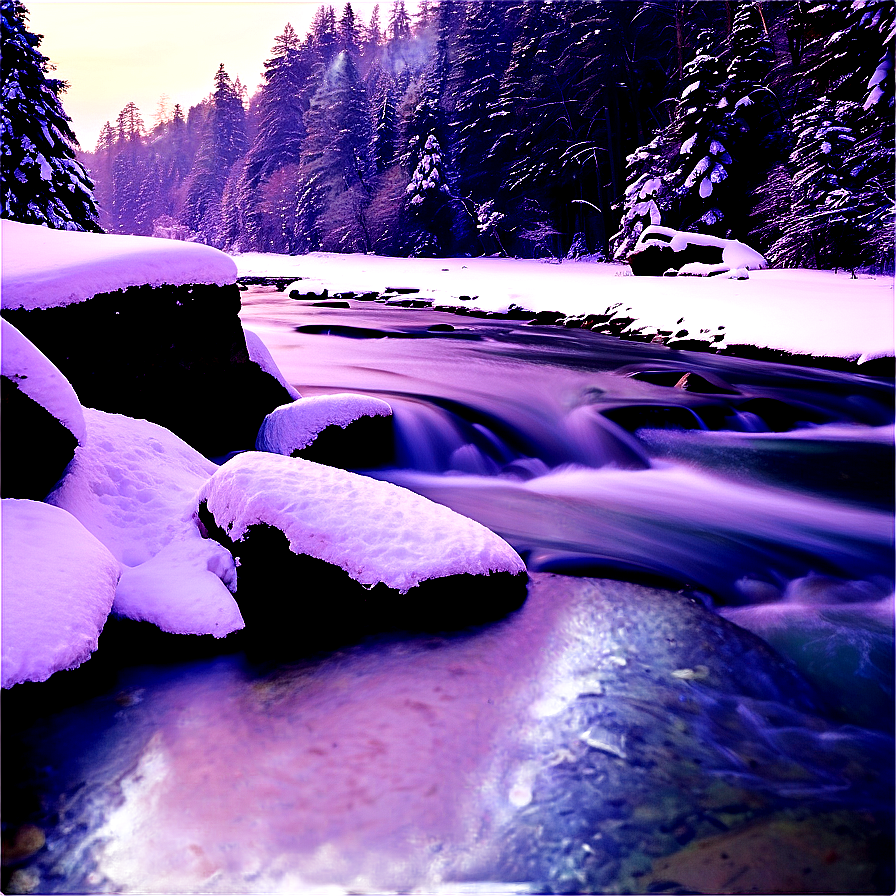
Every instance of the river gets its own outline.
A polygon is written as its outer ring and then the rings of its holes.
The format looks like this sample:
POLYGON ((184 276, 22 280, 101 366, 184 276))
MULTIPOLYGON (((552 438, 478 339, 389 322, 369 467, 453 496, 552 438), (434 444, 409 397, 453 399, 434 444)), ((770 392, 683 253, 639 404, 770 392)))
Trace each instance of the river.
MULTIPOLYGON (((626 342, 586 331, 357 301, 315 304, 257 285, 244 293, 242 321, 263 339, 285 376, 304 396, 353 390, 386 399, 394 410, 395 447, 391 461, 365 472, 411 489, 492 527, 521 553, 532 576, 527 602, 506 620, 463 633, 382 634, 315 655, 264 658, 264 645, 235 643, 224 655, 153 656, 151 645, 128 656, 128 624, 112 622, 102 637, 125 645, 85 664, 81 694, 25 684, 5 696, 4 817, 11 838, 38 838, 4 869, 5 892, 892 892, 893 618, 893 383, 882 379, 626 342)), ((285 626, 314 625, 302 608, 328 599, 308 582, 271 587, 285 626)))

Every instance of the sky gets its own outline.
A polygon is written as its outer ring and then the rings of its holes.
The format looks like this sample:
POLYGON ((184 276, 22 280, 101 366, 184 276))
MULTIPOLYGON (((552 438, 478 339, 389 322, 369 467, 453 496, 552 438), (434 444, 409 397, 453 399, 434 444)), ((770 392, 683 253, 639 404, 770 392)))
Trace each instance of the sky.
MULTIPOLYGON (((266 0, 262 2, 207 0, 180 2, 161 0, 23 0, 30 14, 30 31, 45 35, 40 49, 56 67, 54 76, 70 83, 62 101, 83 150, 92 152, 105 120, 114 123, 120 110, 130 101, 138 105, 148 128, 155 122, 160 98, 166 94, 170 107, 179 102, 185 112, 211 92, 216 68, 222 62, 232 79, 239 78, 252 94, 261 82, 265 62, 278 35, 289 21, 301 36, 305 34, 320 0, 266 0)), ((374 5, 373 0, 351 0, 356 15, 367 23, 374 5)), ((381 22, 386 23, 391 1, 381 0, 381 22)), ((344 0, 330 0, 340 16, 344 7, 344 0)), ((417 3, 406 2, 410 12, 417 3)))

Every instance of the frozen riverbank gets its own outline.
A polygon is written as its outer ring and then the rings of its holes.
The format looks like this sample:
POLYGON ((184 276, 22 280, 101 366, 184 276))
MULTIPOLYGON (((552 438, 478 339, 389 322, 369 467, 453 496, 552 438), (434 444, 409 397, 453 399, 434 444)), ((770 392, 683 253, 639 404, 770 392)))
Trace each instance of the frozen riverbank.
POLYGON ((736 346, 751 346, 802 355, 864 361, 894 356, 894 278, 863 275, 853 280, 848 273, 797 269, 753 271, 745 281, 693 277, 671 278, 635 277, 621 265, 580 262, 548 263, 538 260, 491 258, 415 259, 320 253, 296 256, 248 253, 234 257, 240 277, 263 276, 301 279, 301 291, 337 293, 416 288, 414 295, 432 300, 434 305, 451 305, 492 312, 506 312, 514 306, 534 312, 555 311, 567 316, 601 315, 610 311, 633 320, 628 328, 676 334, 711 342, 719 349, 736 346))

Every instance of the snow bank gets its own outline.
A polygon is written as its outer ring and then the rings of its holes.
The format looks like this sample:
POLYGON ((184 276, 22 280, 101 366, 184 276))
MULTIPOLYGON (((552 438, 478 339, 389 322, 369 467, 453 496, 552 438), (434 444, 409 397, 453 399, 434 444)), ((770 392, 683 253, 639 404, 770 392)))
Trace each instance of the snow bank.
POLYGON ((266 417, 261 426, 255 446, 257 450, 287 456, 312 444, 320 433, 329 426, 337 426, 343 429, 362 417, 388 417, 392 415, 391 406, 383 400, 355 393, 337 393, 306 398, 278 408, 266 417))
POLYGON ((82 407, 73 387, 57 367, 32 343, 17 329, 4 319, 0 319, 0 369, 0 373, 15 383, 19 390, 43 407, 58 420, 83 444, 87 432, 82 407))
POLYGON ((243 328, 247 348, 250 359, 267 373, 275 378, 287 391, 294 400, 301 398, 300 393, 286 381, 282 373, 277 366, 267 347, 258 335, 250 330, 243 328))
POLYGON ((403 593, 428 579, 466 573, 483 576, 493 572, 524 573, 525 567, 517 553, 497 535, 481 525, 398 486, 300 459, 249 451, 232 458, 216 472, 198 494, 198 502, 205 502, 216 522, 235 541, 241 540, 252 525, 267 524, 284 532, 294 553, 307 555, 340 567, 359 584, 372 586, 381 582, 403 593))
POLYGON ((243 627, 243 620, 229 589, 235 589, 236 573, 232 556, 216 542, 202 538, 192 514, 195 494, 217 467, 168 430, 151 422, 84 408, 87 431, 86 443, 79 447, 64 479, 46 501, 72 513, 124 566, 113 609, 122 616, 152 622, 167 632, 224 635, 243 627))
POLYGON ((235 257, 240 276, 302 277, 288 288, 308 292, 384 291, 389 287, 414 287, 435 303, 505 313, 513 304, 534 312, 554 310, 573 317, 616 311, 647 331, 688 332, 692 336, 719 334, 716 346, 747 345, 809 355, 858 359, 894 356, 894 278, 862 275, 853 280, 848 273, 799 269, 754 270, 748 280, 708 278, 635 278, 623 265, 580 262, 549 263, 527 259, 486 258, 412 259, 318 253, 296 256, 249 253, 235 257))
POLYGON ((25 681, 43 681, 58 670, 74 668, 89 658, 97 646, 99 636, 112 605, 120 566, 111 553, 70 514, 56 507, 35 501, 4 499, 2 505, 2 682, 4 688, 25 681))
POLYGON ((57 230, 4 220, 0 224, 2 245, 2 307, 31 309, 53 307, 85 301, 95 295, 142 285, 157 287, 165 285, 212 284, 221 286, 236 282, 236 267, 231 259, 222 252, 201 244, 134 236, 113 235, 57 230))

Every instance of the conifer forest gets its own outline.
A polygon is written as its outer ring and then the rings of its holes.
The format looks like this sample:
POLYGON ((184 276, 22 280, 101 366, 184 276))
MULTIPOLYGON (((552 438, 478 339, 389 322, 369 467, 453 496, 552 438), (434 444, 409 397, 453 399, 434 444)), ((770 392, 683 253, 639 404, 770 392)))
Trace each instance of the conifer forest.
POLYGON ((210 77, 209 97, 189 110, 161 103, 150 120, 131 102, 104 126, 94 152, 79 156, 93 178, 101 228, 107 231, 197 240, 229 251, 370 253, 403 256, 625 257, 645 225, 656 224, 745 240, 779 266, 893 269, 894 179, 893 0, 440 0, 423 0, 411 10, 400 0, 375 7, 369 22, 356 16, 351 6, 319 6, 308 34, 300 35, 288 24, 274 37, 261 88, 252 96, 228 75, 226 59, 210 77))

